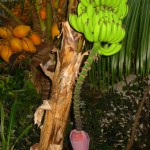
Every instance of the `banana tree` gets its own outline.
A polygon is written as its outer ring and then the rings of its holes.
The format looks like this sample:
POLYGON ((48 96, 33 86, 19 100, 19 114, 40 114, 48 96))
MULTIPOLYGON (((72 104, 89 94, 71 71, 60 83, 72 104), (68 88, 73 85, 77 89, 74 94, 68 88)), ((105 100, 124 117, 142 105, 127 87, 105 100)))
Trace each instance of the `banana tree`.
MULTIPOLYGON (((41 131, 40 143, 38 148, 42 150, 47 149, 62 149, 63 145, 63 137, 71 103, 73 89, 79 70, 81 63, 83 58, 86 53, 81 53, 78 49, 78 44, 81 36, 82 35, 72 30, 67 21, 66 23, 62 23, 62 31, 63 35, 60 55, 55 47, 53 50, 57 52, 57 62, 55 72, 51 72, 46 70, 42 64, 41 67, 44 72, 52 81, 52 87, 50 100, 45 100, 41 106, 37 110, 35 114, 35 122, 41 127, 41 121, 45 110, 46 110, 45 119, 41 131)), ((128 8, 126 1, 116 4, 115 6, 111 5, 112 9, 117 8, 117 9, 113 11, 107 9, 109 8, 100 4, 96 4, 94 1, 90 3, 86 1, 78 3, 83 5, 85 11, 79 10, 79 4, 77 15, 69 15, 69 21, 74 29, 79 32, 84 33, 84 35, 89 42, 94 42, 92 49, 84 66, 78 78, 76 85, 74 96, 74 105, 76 124, 77 131, 81 131, 81 120, 79 110, 79 102, 78 104, 80 90, 83 83, 85 77, 93 61, 98 54, 107 56, 112 55, 119 51, 121 47, 120 41, 124 38, 125 32, 122 26, 122 21, 127 14, 128 8), (122 13, 121 7, 125 9, 122 13), (107 28, 111 30, 103 30, 107 28), (79 19, 79 25, 77 23, 79 19), (82 27, 80 26, 82 22, 82 27)))

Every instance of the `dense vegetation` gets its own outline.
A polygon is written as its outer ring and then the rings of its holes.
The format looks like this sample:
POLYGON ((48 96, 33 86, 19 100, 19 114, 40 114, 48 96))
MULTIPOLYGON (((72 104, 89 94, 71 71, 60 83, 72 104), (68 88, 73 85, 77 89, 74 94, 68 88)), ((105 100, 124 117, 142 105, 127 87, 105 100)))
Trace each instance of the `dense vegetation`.
MULTIPOLYGON (((127 32, 126 36, 122 43, 123 46, 120 52, 115 55, 108 57, 99 57, 93 64, 80 94, 81 98, 81 113, 84 130, 88 132, 90 136, 90 150, 116 150, 125 149, 126 146, 131 135, 131 129, 135 119, 135 115, 139 107, 149 83, 150 55, 150 25, 150 4, 149 0, 129 0, 129 14, 124 22, 124 26, 127 32), (130 74, 134 74, 135 78, 131 79, 129 83, 126 82, 127 78, 130 74), (119 88, 115 88, 114 84, 119 86, 119 88)), ((35 2, 34 0, 21 0, 16 3, 15 1, 9 0, 9 3, 4 1, 0 2, 0 26, 8 27, 12 29, 20 23, 26 24, 36 31, 42 31, 46 26, 50 26, 53 32, 47 32, 46 38, 41 34, 43 40, 50 42, 49 46, 46 43, 36 46, 36 53, 32 53, 23 51, 12 52, 8 53, 13 56, 5 59, 0 58, 0 132, 0 149, 5 150, 28 150, 32 144, 39 142, 40 130, 34 123, 34 113, 37 108, 42 102, 42 95, 37 89, 35 85, 35 78, 33 69, 37 71, 36 78, 40 83, 41 75, 41 71, 38 66, 39 64, 39 59, 44 63, 49 57, 49 49, 55 45, 56 47, 60 47, 61 39, 56 38, 60 33, 60 22, 66 20, 67 13, 63 11, 59 6, 63 4, 64 11, 66 11, 68 4, 66 0, 53 1, 53 5, 51 16, 48 16, 51 23, 46 22, 44 16, 42 16, 40 24, 41 30, 35 26, 36 21, 32 18, 31 14, 36 14, 41 5, 34 5, 36 9, 32 10, 32 7, 35 2), (55 18, 51 18, 54 14, 55 18)), ((150 145, 148 140, 150 136, 149 109, 149 97, 147 96, 140 115, 139 124, 136 129, 137 133, 135 139, 134 138, 133 150, 141 149, 146 150, 150 149, 150 145)), ((64 150, 71 150, 71 147, 69 139, 69 133, 74 127, 74 119, 72 109, 71 111, 66 130, 64 145, 64 150)), ((0 50, 2 45, 8 46, 8 39, 11 37, 0 36, 0 50)), ((91 49, 91 43, 86 42, 84 50, 91 49)), ((41 15, 44 15, 46 9, 44 5, 44 10, 41 10, 41 15)), ((30 36, 32 32, 30 32, 26 37, 30 36)), ((50 69, 54 70, 53 65, 50 69)))

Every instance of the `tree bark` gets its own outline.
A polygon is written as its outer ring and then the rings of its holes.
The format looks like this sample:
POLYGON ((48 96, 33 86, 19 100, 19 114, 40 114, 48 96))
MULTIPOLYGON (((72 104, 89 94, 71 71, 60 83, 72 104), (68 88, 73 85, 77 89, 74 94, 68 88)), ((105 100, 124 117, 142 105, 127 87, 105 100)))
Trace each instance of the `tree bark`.
POLYGON ((80 34, 76 32, 71 29, 68 22, 64 22, 63 24, 62 22, 62 29, 63 35, 61 49, 60 54, 58 51, 57 54, 57 63, 56 68, 54 73, 50 72, 49 72, 43 68, 43 72, 44 71, 46 75, 50 77, 52 81, 52 86, 51 91, 50 98, 48 101, 50 105, 51 109, 46 111, 45 115, 44 122, 41 129, 40 142, 38 149, 41 150, 62 150, 63 146, 64 134, 70 109, 71 104, 72 94, 75 83, 76 78, 78 74, 79 68, 82 61, 83 56, 81 53, 77 53, 78 43, 80 36, 80 34))

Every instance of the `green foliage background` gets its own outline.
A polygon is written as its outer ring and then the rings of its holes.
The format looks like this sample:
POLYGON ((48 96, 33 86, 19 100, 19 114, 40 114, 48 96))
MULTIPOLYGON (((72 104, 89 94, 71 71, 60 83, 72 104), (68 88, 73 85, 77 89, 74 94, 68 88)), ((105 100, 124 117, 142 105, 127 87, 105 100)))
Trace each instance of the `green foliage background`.
MULTIPOLYGON (((15 141, 18 137, 29 125, 32 127, 29 131, 24 134, 26 135, 22 137, 15 146, 15 149, 27 149, 34 140, 34 138, 36 143, 39 137, 38 132, 38 130, 35 131, 36 127, 37 128, 34 124, 34 113, 36 109, 41 103, 41 98, 39 94, 38 95, 30 79, 25 79, 27 68, 26 70, 19 68, 14 72, 10 75, 10 69, 8 65, 5 69, 1 69, 0 82, 0 101, 2 104, 4 108, 4 116, 5 114, 4 126, 5 138, 6 136, 7 137, 9 133, 7 133, 10 125, 10 116, 12 107, 15 102, 16 106, 13 115, 14 119, 11 132, 12 132, 10 139, 10 147, 8 148, 12 147, 15 141)), ((1 137, 0 136, 0 141, 2 141, 1 137)), ((8 139, 6 137, 6 142, 8 139)), ((1 147, 2 142, 0 146, 1 147)), ((3 149, 6 150, 8 149, 3 149)))

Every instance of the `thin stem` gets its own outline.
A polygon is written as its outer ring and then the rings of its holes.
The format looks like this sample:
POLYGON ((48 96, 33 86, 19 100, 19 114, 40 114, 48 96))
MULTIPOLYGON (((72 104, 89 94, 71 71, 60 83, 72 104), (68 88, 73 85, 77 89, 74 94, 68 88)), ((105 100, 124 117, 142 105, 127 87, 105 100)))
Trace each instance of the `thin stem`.
POLYGON ((47 39, 50 40, 51 36, 51 32, 53 20, 53 16, 51 2, 49 1, 47 1, 46 6, 46 29, 47 39))
POLYGON ((140 115, 142 111, 143 106, 146 98, 149 93, 150 88, 150 84, 149 84, 147 89, 144 94, 144 95, 141 101, 137 112, 135 116, 135 122, 133 123, 132 132, 130 137, 130 141, 129 139, 126 150, 131 150, 132 146, 133 146, 134 138, 136 134, 136 130, 139 122, 140 115))

